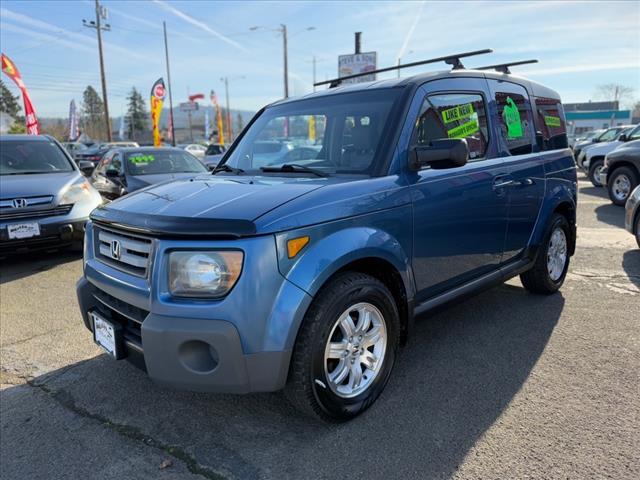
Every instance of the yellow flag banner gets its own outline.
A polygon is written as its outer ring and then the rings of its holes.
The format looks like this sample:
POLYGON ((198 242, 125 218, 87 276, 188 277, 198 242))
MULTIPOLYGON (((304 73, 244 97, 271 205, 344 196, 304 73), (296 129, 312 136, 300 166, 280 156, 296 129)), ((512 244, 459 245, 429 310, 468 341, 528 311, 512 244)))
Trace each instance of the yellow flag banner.
POLYGON ((162 78, 159 78, 154 84, 151 90, 150 108, 152 124, 153 139, 154 147, 160 147, 162 142, 159 127, 159 123, 166 91, 164 82, 162 78))
POLYGON ((317 141, 316 140, 316 124, 314 115, 309 117, 308 126, 308 139, 313 142, 317 141))

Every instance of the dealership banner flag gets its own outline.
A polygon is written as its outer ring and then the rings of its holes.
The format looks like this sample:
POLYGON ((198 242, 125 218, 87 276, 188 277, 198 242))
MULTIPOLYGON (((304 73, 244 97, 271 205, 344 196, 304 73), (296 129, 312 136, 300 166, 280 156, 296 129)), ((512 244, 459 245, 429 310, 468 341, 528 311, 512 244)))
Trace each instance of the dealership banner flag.
POLYGON ((72 99, 70 103, 69 116, 68 129, 69 133, 68 137, 69 141, 75 141, 80 137, 78 111, 76 107, 75 99, 72 99))
POLYGON ((210 99, 216 111, 216 121, 218 133, 218 144, 224 144, 223 122, 219 104, 218 105, 216 93, 211 89, 210 95, 210 99))
POLYGON ((159 122, 166 92, 163 78, 159 78, 154 84, 151 90, 151 101, 150 99, 153 139, 154 147, 157 147, 161 146, 161 137, 159 127, 159 122))
POLYGON ((27 89, 17 68, 13 62, 3 53, 1 55, 1 64, 2 72, 14 81, 21 91, 23 99, 26 123, 27 134, 32 135, 38 135, 40 131, 39 124, 29 95, 27 89))

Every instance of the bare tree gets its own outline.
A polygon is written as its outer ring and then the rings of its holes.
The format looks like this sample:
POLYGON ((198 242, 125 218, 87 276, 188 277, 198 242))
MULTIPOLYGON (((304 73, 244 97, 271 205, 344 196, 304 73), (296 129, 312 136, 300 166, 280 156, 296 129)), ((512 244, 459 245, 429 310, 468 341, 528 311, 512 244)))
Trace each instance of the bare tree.
POLYGON ((596 96, 601 99, 607 101, 613 101, 618 102, 618 105, 632 105, 634 98, 635 89, 624 85, 613 83, 603 84, 597 86, 596 92, 596 96))

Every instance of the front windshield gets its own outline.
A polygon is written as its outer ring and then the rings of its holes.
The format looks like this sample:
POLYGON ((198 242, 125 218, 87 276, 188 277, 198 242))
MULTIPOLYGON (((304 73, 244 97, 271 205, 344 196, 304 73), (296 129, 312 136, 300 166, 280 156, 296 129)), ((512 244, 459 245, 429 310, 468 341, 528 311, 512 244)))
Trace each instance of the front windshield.
POLYGON ((618 128, 613 128, 604 132, 598 139, 601 142, 606 142, 614 140, 617 135, 620 131, 620 129, 618 128))
POLYGON ((172 173, 195 173, 206 172, 207 170, 202 163, 190 154, 179 150, 159 149, 149 149, 140 151, 125 153, 128 170, 131 175, 169 174, 172 173))
POLYGON ((72 165, 61 149, 55 143, 50 141, 28 140, 6 140, 0 142, 0 175, 36 174, 45 173, 56 173, 73 171, 72 165))
POLYGON ((250 127, 225 162, 228 166, 246 171, 257 170, 267 167, 271 170, 277 169, 283 165, 295 165, 314 169, 327 174, 371 174, 381 150, 382 141, 390 126, 388 121, 391 109, 399 94, 399 89, 388 88, 332 95, 292 102, 267 108, 250 127))

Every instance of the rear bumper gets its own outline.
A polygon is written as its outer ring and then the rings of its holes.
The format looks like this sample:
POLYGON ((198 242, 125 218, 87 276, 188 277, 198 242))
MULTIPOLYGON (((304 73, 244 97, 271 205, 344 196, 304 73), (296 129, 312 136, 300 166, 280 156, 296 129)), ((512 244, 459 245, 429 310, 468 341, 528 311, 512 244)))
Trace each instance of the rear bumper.
POLYGON ((161 385, 196 391, 238 393, 273 391, 281 389, 286 381, 291 351, 270 351, 244 354, 238 330, 232 323, 222 320, 175 317, 150 313, 124 303, 99 290, 83 277, 78 282, 76 287, 81 313, 86 327, 93 332, 93 324, 87 312, 96 309, 110 320, 123 326, 126 358, 136 365, 146 370, 150 378, 161 385))

